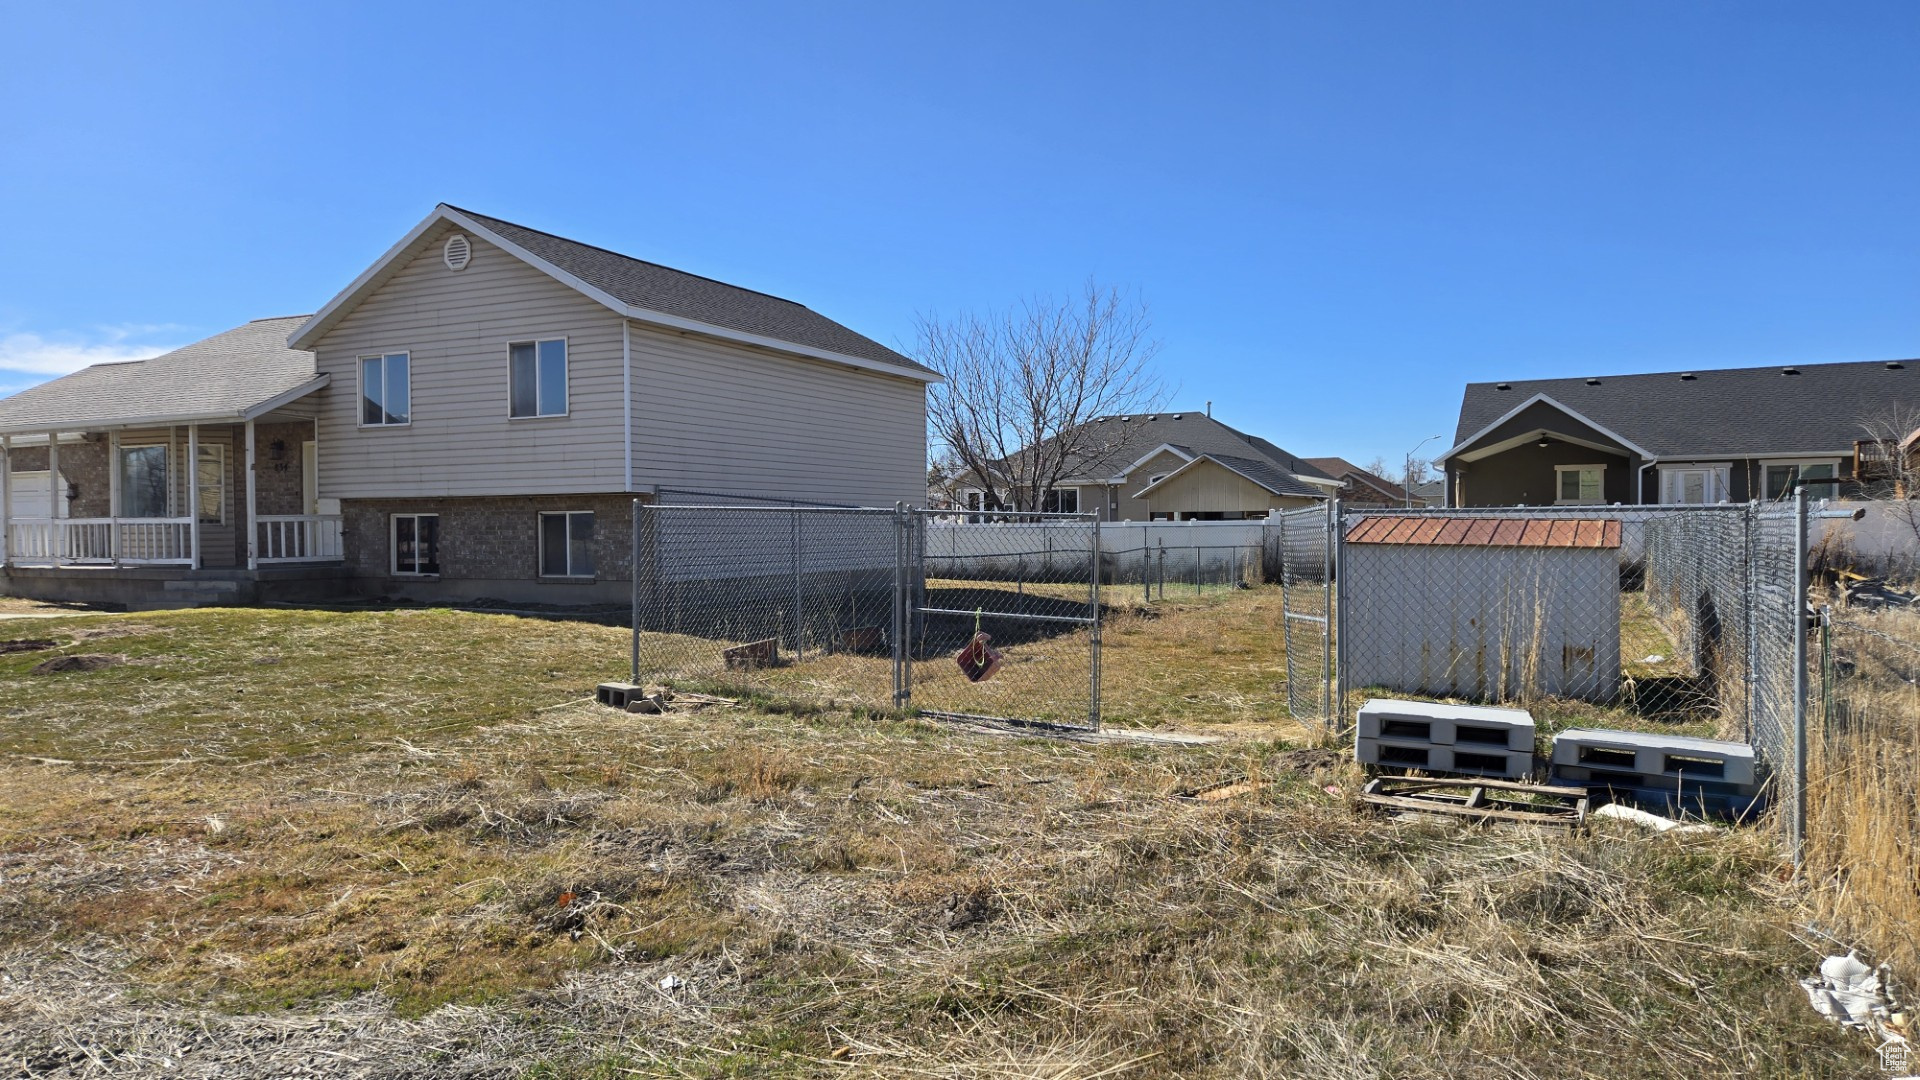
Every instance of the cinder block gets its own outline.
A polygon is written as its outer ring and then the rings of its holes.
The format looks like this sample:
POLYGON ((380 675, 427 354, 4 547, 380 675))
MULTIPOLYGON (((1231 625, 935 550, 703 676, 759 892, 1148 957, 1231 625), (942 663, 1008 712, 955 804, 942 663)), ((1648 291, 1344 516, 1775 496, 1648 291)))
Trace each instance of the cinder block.
POLYGON ((1429 742, 1434 744, 1495 747, 1532 753, 1535 743, 1535 723, 1526 710, 1389 699, 1370 699, 1358 712, 1358 737, 1429 742))
POLYGON ((1752 786, 1757 782, 1754 750, 1749 744, 1674 735, 1592 729, 1572 729, 1559 733, 1553 741, 1552 760, 1555 767, 1574 766, 1619 773, 1634 773, 1653 778, 1682 778, 1692 781, 1752 786))
POLYGON ((1416 740, 1356 738, 1355 758, 1361 764, 1387 768, 1399 768, 1441 774, 1476 776, 1504 779, 1524 779, 1532 774, 1533 756, 1532 750, 1514 751, 1498 747, 1460 746, 1442 746, 1416 740))
POLYGON ((641 699, 645 696, 643 687, 633 684, 618 682, 599 683, 596 692, 596 698, 599 704, 622 710, 628 709, 630 703, 641 699))

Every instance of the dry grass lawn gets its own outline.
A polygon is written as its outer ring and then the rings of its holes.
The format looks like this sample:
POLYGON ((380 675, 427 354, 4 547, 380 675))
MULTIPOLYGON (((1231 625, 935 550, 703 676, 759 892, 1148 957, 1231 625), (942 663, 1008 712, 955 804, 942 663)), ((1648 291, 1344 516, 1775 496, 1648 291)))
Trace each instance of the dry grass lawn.
POLYGON ((1661 838, 1614 826, 1579 835, 1372 818, 1351 803, 1357 778, 1337 752, 1305 748, 1284 715, 1272 593, 1253 591, 1166 605, 1108 626, 1109 716, 1132 725, 1230 731, 1211 746, 1001 737, 865 710, 780 704, 639 717, 578 703, 599 680, 624 674, 626 634, 616 628, 453 612, 202 611, 61 620, 56 650, 0 654, 0 1061, 20 1075, 1318 1077, 1852 1077, 1871 1074, 1871 1050, 1816 1018, 1792 980, 1815 963, 1771 838, 1753 830, 1661 838), (122 656, 101 670, 28 674, 51 654, 122 656), (1212 803, 1177 796, 1234 777, 1250 793, 1212 803))

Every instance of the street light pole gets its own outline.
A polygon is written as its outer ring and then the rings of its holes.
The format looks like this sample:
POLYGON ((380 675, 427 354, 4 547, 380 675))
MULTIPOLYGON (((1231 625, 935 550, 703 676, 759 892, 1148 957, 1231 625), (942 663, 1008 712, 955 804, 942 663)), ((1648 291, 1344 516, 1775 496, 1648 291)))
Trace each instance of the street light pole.
POLYGON ((1442 437, 1437 434, 1424 439, 1407 453, 1404 460, 1404 477, 1403 492, 1405 508, 1411 508, 1412 462, 1416 453, 1426 444, 1442 437))

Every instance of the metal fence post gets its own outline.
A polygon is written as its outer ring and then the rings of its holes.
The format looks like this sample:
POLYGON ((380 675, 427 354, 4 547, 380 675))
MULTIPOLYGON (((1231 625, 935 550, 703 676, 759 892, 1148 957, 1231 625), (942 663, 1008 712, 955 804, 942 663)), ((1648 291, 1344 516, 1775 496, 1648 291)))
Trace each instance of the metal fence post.
POLYGON ((638 498, 632 503, 630 542, 630 563, 629 567, 630 587, 631 657, 629 684, 639 684, 640 644, 641 623, 640 614, 640 550, 642 503, 638 498))
POLYGON ((1333 502, 1332 527, 1326 541, 1332 552, 1332 576, 1327 590, 1330 603, 1329 622, 1336 624, 1331 632, 1335 648, 1333 684, 1334 694, 1329 710, 1329 728, 1336 734, 1344 731, 1345 704, 1347 697, 1347 635, 1344 623, 1344 595, 1346 587, 1344 529, 1345 510, 1337 497, 1333 502))
POLYGON ((1332 549, 1334 533, 1339 514, 1340 503, 1337 497, 1328 501, 1325 540, 1323 544, 1323 603, 1322 694, 1322 725, 1329 730, 1333 729, 1334 667, 1332 654, 1334 613, 1332 600, 1333 554, 1332 549))
POLYGON ((891 655, 892 703, 896 709, 901 708, 903 698, 902 667, 904 655, 905 619, 906 510, 905 503, 897 501, 894 508, 893 525, 894 553, 892 603, 892 624, 889 635, 891 655))
POLYGON ((1790 599, 1793 624, 1793 794, 1790 829, 1793 863, 1796 872, 1803 869, 1808 795, 1807 761, 1808 755, 1806 666, 1807 662, 1807 622, 1806 618, 1808 521, 1804 487, 1796 487, 1794 494, 1794 545, 1793 592, 1790 599))
POLYGON ((1090 695, 1089 722, 1093 730, 1098 731, 1101 726, 1101 635, 1100 574, 1101 553, 1099 520, 1096 515, 1091 522, 1091 528, 1090 633, 1090 695))

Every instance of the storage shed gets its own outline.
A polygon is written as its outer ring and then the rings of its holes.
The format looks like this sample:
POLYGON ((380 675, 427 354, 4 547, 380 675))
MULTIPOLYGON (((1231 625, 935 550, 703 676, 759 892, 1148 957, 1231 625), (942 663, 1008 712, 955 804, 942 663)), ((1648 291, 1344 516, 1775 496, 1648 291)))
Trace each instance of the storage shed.
POLYGON ((1613 520, 1531 517, 1386 515, 1363 517, 1348 528, 1340 588, 1343 662, 1349 667, 1348 685, 1401 693, 1485 701, 1511 701, 1557 696, 1606 701, 1618 695, 1620 676, 1620 522, 1613 520))

